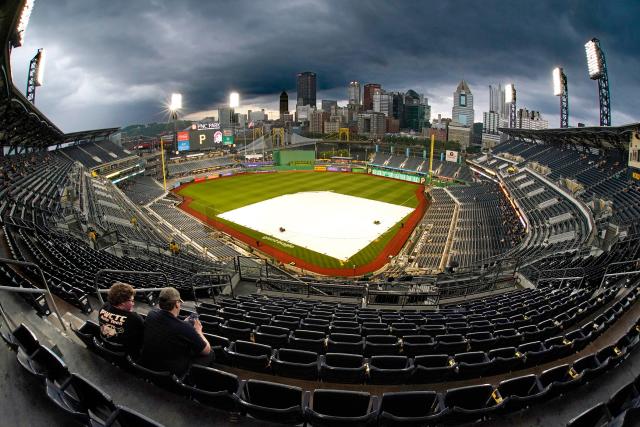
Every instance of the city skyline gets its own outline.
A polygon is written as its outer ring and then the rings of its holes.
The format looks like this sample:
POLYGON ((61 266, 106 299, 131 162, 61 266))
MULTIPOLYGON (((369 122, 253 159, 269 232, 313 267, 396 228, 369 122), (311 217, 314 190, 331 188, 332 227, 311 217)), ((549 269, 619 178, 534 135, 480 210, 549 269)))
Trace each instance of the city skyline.
POLYGON ((572 1, 558 5, 548 0, 524 6, 494 1, 493 7, 459 2, 420 5, 375 1, 365 4, 324 1, 273 2, 257 15, 250 2, 214 2, 179 8, 162 0, 102 3, 92 0, 79 5, 36 2, 23 46, 12 51, 12 72, 15 86, 24 91, 29 60, 41 46, 47 49, 46 84, 38 89, 37 106, 65 132, 166 120, 165 104, 171 92, 182 92, 184 101, 182 117, 199 119, 226 105, 230 91, 240 92, 240 112, 263 108, 270 113, 279 111, 279 95, 284 88, 294 102, 297 73, 309 70, 317 74, 317 102, 328 98, 346 106, 349 82, 379 83, 386 92, 415 90, 429 99, 432 117, 450 117, 456 85, 464 79, 474 94, 475 123, 482 121, 482 113, 489 110, 489 85, 515 83, 518 90, 518 106, 541 112, 552 128, 559 126, 559 104, 552 92, 551 70, 561 65, 567 74, 571 107, 570 124, 598 125, 597 85, 588 76, 583 44, 592 37, 599 37, 606 55, 610 73, 613 125, 639 121, 634 91, 640 86, 640 77, 633 70, 639 69, 639 37, 633 30, 633 18, 640 10, 640 5, 572 1), (390 33, 374 31, 382 21, 391 24, 390 33), (462 22, 467 22, 464 33, 457 31, 462 22), (339 3, 341 14, 331 14, 339 3), (521 16, 527 16, 527 25, 522 25, 521 16), (355 31, 356 37, 344 39, 355 31))

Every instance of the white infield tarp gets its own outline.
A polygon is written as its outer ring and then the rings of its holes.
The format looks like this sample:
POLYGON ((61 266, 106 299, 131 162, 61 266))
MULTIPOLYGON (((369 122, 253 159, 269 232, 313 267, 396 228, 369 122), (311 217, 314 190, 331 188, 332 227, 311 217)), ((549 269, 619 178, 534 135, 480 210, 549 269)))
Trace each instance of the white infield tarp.
POLYGON ((371 243, 390 228, 412 212, 413 208, 326 191, 302 192, 280 196, 223 213, 219 217, 245 227, 252 229, 272 238, 275 247, 292 244, 345 261, 371 243))

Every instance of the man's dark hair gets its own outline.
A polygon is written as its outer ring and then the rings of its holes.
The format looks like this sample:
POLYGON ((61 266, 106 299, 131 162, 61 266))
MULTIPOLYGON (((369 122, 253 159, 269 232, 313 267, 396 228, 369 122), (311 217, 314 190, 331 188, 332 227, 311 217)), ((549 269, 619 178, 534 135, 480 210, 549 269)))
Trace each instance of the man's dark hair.
POLYGON ((120 282, 115 282, 110 288, 107 296, 109 303, 113 306, 117 306, 125 302, 130 300, 135 294, 135 289, 131 285, 120 282))

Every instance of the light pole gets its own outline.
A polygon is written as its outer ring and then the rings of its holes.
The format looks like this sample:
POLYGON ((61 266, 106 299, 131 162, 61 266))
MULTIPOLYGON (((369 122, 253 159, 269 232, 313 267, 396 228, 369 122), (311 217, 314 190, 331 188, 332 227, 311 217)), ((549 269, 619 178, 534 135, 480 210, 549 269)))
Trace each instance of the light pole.
MULTIPOLYGON (((172 93, 171 98, 171 102, 169 108, 170 114, 170 118, 173 122, 173 126, 174 130, 173 135, 175 144, 177 149, 177 130, 176 128, 177 124, 178 110, 182 108, 182 95, 178 93, 172 93)), ((167 191, 166 180, 166 172, 164 150, 164 142, 161 137, 161 157, 163 178, 163 182, 164 190, 167 191)))

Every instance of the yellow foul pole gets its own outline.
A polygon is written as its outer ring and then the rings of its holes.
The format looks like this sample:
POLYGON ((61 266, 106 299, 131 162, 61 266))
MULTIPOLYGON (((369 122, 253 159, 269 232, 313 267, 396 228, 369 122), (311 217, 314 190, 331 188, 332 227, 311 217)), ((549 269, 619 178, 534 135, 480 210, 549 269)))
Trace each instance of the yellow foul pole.
POLYGON ((430 157, 429 166, 429 178, 431 182, 433 170, 432 169, 434 152, 435 138, 435 134, 432 134, 431 137, 430 157))
POLYGON ((165 162, 164 149, 163 140, 161 137, 161 159, 162 167, 163 179, 164 189, 166 192, 167 188, 166 181, 165 162))

